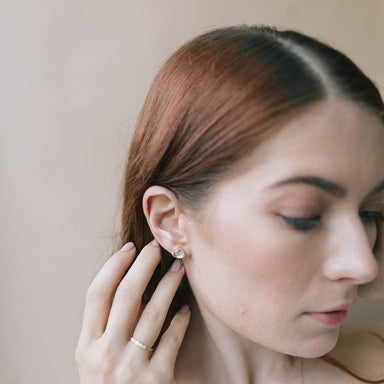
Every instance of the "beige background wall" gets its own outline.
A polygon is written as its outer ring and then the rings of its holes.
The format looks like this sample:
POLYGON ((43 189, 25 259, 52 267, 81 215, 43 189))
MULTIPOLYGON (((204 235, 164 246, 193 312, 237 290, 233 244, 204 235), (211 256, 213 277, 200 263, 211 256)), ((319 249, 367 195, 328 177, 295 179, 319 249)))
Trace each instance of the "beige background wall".
MULTIPOLYGON (((295 28, 322 38, 340 48, 354 59, 375 79, 383 91, 384 83, 384 0, 125 0, 106 1, 0 0, 0 170, 1 174, 0 227, 0 384, 65 384, 78 382, 73 354, 80 326, 85 291, 95 273, 111 251, 118 215, 119 183, 123 157, 129 141, 129 133, 152 78, 164 59, 183 42, 196 34, 213 27, 237 23, 265 23, 295 28)), ((384 321, 384 302, 370 303, 360 302, 350 321, 384 321)))

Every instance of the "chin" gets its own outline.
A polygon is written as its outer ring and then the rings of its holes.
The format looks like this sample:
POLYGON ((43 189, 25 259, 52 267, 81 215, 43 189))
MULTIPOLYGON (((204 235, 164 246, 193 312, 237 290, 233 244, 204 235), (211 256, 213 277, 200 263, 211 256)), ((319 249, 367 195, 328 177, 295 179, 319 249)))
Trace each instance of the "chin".
POLYGON ((337 343, 339 334, 339 327, 338 327, 320 335, 313 336, 304 340, 298 347, 296 355, 305 358, 317 358, 322 356, 330 352, 334 348, 337 343))

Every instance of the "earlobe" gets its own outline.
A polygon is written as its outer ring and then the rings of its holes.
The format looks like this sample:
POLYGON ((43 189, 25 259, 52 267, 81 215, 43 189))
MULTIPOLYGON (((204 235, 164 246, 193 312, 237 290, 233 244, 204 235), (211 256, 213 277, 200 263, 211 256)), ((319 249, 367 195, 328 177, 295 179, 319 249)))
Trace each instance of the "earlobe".
POLYGON ((179 201, 173 192, 161 186, 152 186, 145 191, 143 198, 143 209, 149 226, 154 236, 158 241, 162 247, 170 253, 177 246, 181 246, 185 249, 187 242, 186 228, 184 218, 179 201))

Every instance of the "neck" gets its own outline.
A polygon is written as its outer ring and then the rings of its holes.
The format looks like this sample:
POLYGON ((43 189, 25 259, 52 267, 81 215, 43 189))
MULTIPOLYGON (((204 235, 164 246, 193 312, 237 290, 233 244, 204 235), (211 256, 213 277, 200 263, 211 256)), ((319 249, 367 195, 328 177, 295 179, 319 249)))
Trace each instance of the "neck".
POLYGON ((200 311, 195 301, 191 306, 192 318, 183 345, 177 365, 176 371, 181 377, 190 378, 185 382, 224 383, 247 383, 251 384, 264 383, 274 384, 279 383, 301 384, 301 364, 300 359, 267 348, 249 340, 232 330, 218 320, 208 311, 200 311))

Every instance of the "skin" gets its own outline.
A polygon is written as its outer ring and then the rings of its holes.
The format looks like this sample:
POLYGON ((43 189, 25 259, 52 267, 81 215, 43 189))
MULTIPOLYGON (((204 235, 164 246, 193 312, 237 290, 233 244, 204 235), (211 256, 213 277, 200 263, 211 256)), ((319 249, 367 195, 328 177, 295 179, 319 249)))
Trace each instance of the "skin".
POLYGON ((177 384, 174 375, 174 365, 189 319, 190 313, 188 308, 183 307, 173 319, 154 352, 141 349, 129 341, 132 336, 150 346, 154 344, 158 336, 170 303, 185 271, 182 263, 176 262, 160 282, 152 299, 144 309, 141 304, 142 294, 160 260, 160 248, 155 240, 144 248, 132 266, 132 262, 136 252, 134 244, 128 243, 107 261, 88 289, 81 332, 76 350, 76 360, 81 384, 177 384))
MULTIPOLYGON (((378 273, 378 263, 372 251, 376 240, 377 230, 375 219, 366 217, 370 211, 383 213, 383 192, 367 197, 384 178, 384 128, 382 122, 370 112, 344 100, 329 100, 313 107, 307 112, 291 121, 276 135, 262 145, 252 157, 246 160, 244 172, 219 184, 196 217, 187 219, 184 230, 187 234, 190 257, 185 260, 186 270, 202 319, 192 319, 192 325, 209 335, 216 350, 216 360, 230 382, 251 382, 251 376, 259 383, 271 378, 272 367, 279 367, 274 375, 276 382, 286 382, 290 371, 297 370, 297 366, 288 356, 315 358, 329 352, 338 340, 339 326, 325 325, 309 316, 309 312, 324 312, 345 303, 351 304, 356 300, 358 286, 373 281, 378 273), (334 194, 315 186, 302 183, 274 185, 282 180, 304 175, 320 177, 337 183, 345 191, 334 194), (318 216, 322 220, 306 231, 295 228, 282 217, 309 218, 318 216), (248 361, 238 356, 253 356, 248 361)), ((191 341, 190 348, 197 348, 191 341)))
POLYGON ((305 383, 355 383, 359 381, 317 358, 333 349, 337 341, 340 325, 325 325, 312 317, 311 313, 328 311, 342 304, 353 304, 359 287, 373 282, 379 273, 378 257, 373 251, 378 235, 378 215, 383 213, 384 192, 370 194, 384 178, 384 128, 382 122, 369 111, 343 99, 332 99, 315 105, 285 125, 241 164, 243 172, 223 178, 195 212, 187 211, 170 191, 156 185, 148 189, 143 197, 143 208, 154 236, 167 251, 181 245, 186 253, 183 263, 165 276, 145 309, 140 307, 140 296, 160 258, 159 247, 151 244, 144 248, 128 273, 124 275, 135 254, 134 249, 120 251, 110 259, 92 284, 87 296, 83 327, 76 354, 82 384, 169 383, 300 383, 300 361, 297 356, 301 357, 305 383), (153 353, 141 349, 128 341, 132 335, 150 347, 155 343, 170 302, 185 270, 194 294, 191 304, 191 321, 179 352, 189 319, 189 311, 179 312, 153 353), (328 190, 302 182, 280 184, 282 180, 309 175, 337 183, 339 188, 328 190), (372 217, 366 212, 380 212, 372 217), (312 227, 302 231, 303 225, 312 227))

